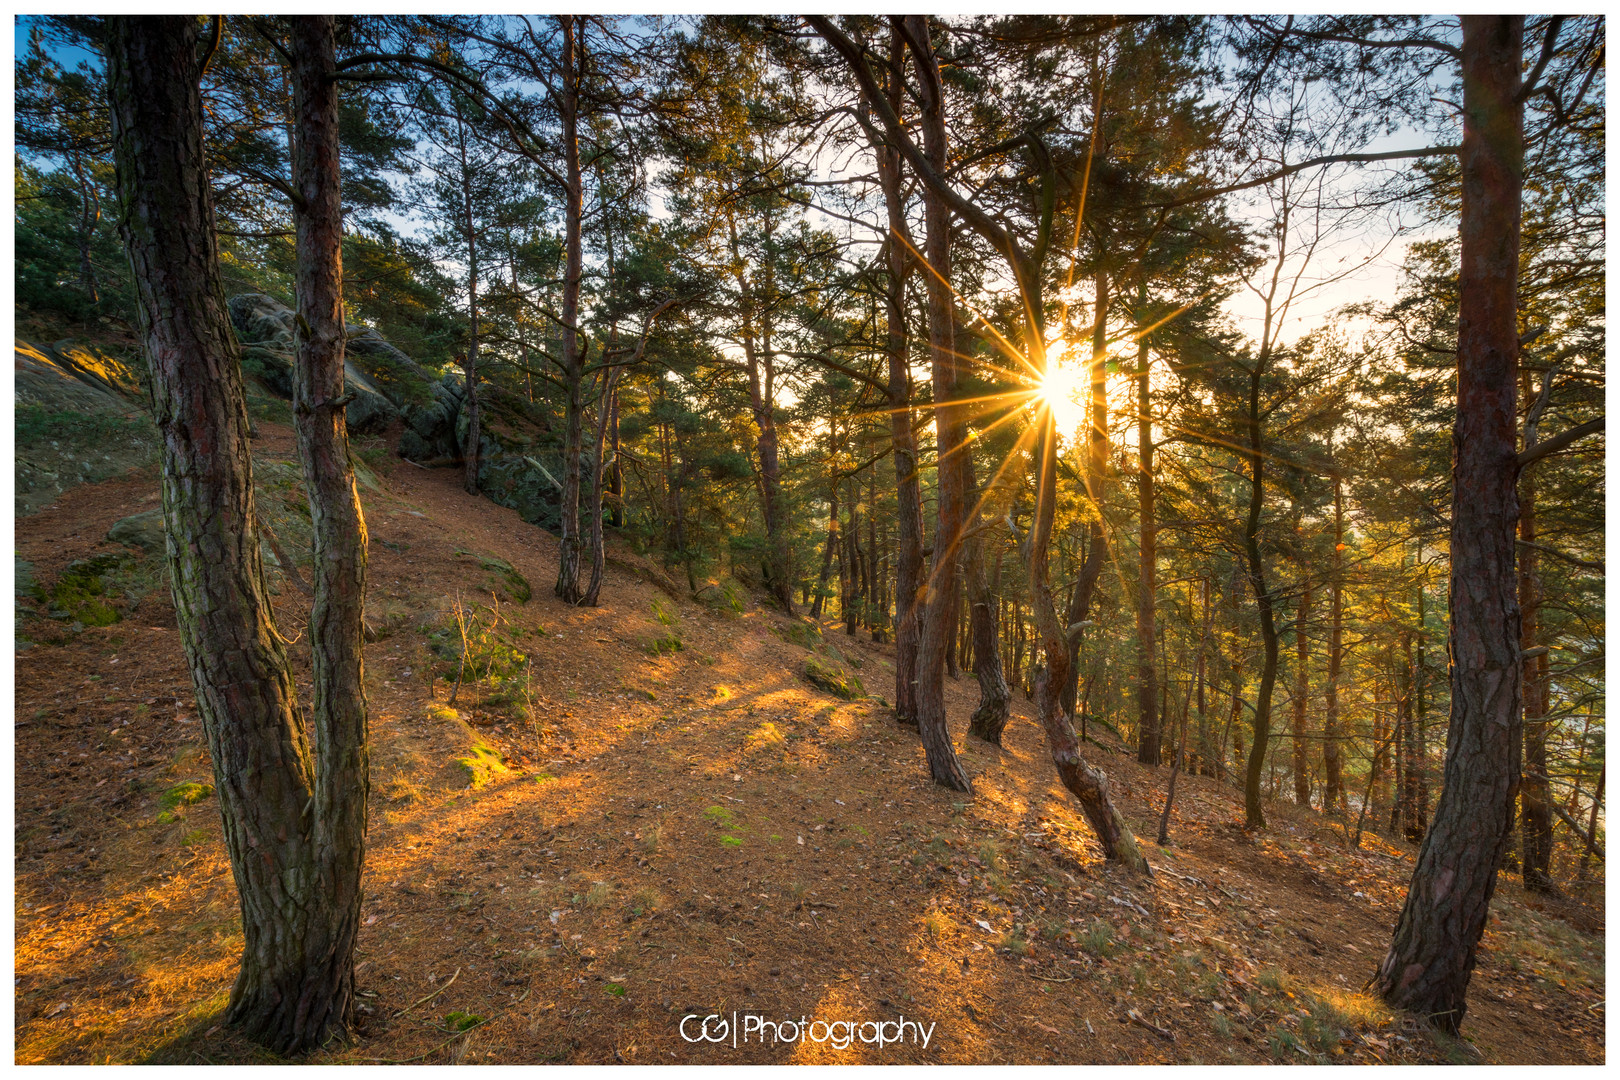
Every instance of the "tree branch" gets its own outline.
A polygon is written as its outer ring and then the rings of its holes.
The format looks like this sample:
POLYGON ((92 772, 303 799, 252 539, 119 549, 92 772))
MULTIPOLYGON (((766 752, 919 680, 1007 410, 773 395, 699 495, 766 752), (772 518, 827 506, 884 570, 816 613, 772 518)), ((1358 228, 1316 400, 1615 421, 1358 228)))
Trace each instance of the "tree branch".
POLYGON ((1606 418, 1600 417, 1576 426, 1546 440, 1539 442, 1518 455, 1517 464, 1521 470, 1545 457, 1564 449, 1586 436, 1603 430, 1606 418))

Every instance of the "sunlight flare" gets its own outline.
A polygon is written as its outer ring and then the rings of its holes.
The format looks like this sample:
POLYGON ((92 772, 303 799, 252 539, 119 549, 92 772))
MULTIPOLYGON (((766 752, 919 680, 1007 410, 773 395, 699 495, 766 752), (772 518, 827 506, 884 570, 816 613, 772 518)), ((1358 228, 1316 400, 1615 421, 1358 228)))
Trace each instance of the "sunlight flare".
POLYGON ((1068 361, 1058 361, 1053 364, 1037 385, 1036 394, 1041 403, 1052 410, 1056 426, 1061 436, 1072 436, 1085 420, 1086 410, 1085 394, 1088 382, 1085 365, 1068 361))

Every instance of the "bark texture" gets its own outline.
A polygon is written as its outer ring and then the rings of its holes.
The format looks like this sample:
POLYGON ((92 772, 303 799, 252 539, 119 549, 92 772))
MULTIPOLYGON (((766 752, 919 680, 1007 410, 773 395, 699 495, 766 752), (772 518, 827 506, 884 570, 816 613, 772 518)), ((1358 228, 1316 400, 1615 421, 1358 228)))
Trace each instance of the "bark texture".
POLYGON ((307 1013, 319 1028, 322 1015, 333 1032, 353 1026, 354 948, 360 918, 369 785, 368 708, 363 686, 364 605, 367 565, 367 534, 350 457, 344 406, 344 346, 338 108, 333 16, 294 16, 291 43, 294 58, 297 303, 302 320, 294 382, 294 417, 313 526, 313 603, 308 630, 312 653, 312 729, 315 758, 314 804, 310 820, 317 862, 311 909, 300 945, 318 961, 315 970, 329 982, 305 986, 307 1013))
POLYGON ((1152 873, 1130 829, 1112 801, 1106 774, 1084 762, 1073 723, 1062 707, 1062 691, 1068 680, 1069 644, 1064 627, 1060 625, 1050 587, 1049 550, 1056 500, 1056 431, 1049 408, 1038 416, 1036 511, 1030 541, 1029 579, 1032 605, 1046 660, 1046 670, 1037 676, 1036 695, 1037 712, 1047 739, 1049 751, 1063 785, 1074 795, 1108 859, 1146 873, 1152 873))
POLYGON ((970 539, 964 569, 970 614, 973 671, 980 687, 980 701, 969 721, 969 734, 1000 746, 1002 735, 1009 717, 1010 693, 1003 671, 999 647, 999 607, 996 595, 984 566, 983 535, 970 539))
POLYGON ((1524 18, 1494 15, 1462 18, 1463 135, 1457 410, 1454 428, 1450 590, 1451 708, 1444 782, 1432 825, 1420 849, 1406 901, 1374 985, 1387 1001, 1454 1032, 1464 1018, 1468 986, 1510 830, 1519 783, 1522 728, 1520 622, 1515 570, 1518 338, 1516 303, 1524 151, 1520 92, 1524 18))
MULTIPOLYGON (((920 599, 916 705, 918 727, 934 781, 952 790, 971 791, 971 784, 954 751, 947 726, 944 698, 944 680, 947 652, 953 646, 960 585, 956 562, 966 518, 967 478, 962 464, 971 450, 967 438, 966 408, 956 403, 959 382, 958 359, 954 346, 954 308, 949 282, 950 270, 949 238, 951 214, 943 198, 931 187, 924 187, 926 235, 924 256, 927 262, 929 336, 934 392, 938 471, 936 528, 925 599, 920 599)), ((942 173, 947 159, 942 80, 932 47, 928 16, 906 16, 921 92, 921 125, 925 154, 935 169, 942 173)))
POLYGON ((225 1018, 233 1026, 284 1055, 306 1051, 346 1028, 352 972, 350 897, 332 895, 337 868, 350 866, 350 853, 332 859, 335 833, 314 827, 312 800, 337 794, 316 782, 316 771, 265 585, 253 500, 248 425, 238 351, 220 279, 209 179, 204 158, 198 20, 190 16, 110 17, 107 22, 108 84, 123 237, 139 295, 140 331, 151 372, 152 409, 163 441, 163 499, 168 539, 167 556, 178 625, 210 754, 242 919, 245 947, 225 1018))
POLYGON ((561 356, 565 390, 564 460, 560 512, 559 568, 554 593, 567 604, 580 604, 585 597, 581 585, 582 552, 585 545, 581 534, 580 503, 583 471, 585 359, 578 329, 580 291, 583 271, 582 254, 583 177, 579 152, 580 74, 582 66, 580 33, 582 22, 579 16, 559 15, 563 36, 561 93, 559 97, 565 186, 564 271, 561 318, 561 356))
POLYGON ((1295 623, 1295 656, 1292 745, 1293 782, 1296 803, 1309 808, 1311 791, 1308 751, 1309 649, 1307 626, 1312 597, 1311 583, 1308 578, 1303 584, 1295 623))

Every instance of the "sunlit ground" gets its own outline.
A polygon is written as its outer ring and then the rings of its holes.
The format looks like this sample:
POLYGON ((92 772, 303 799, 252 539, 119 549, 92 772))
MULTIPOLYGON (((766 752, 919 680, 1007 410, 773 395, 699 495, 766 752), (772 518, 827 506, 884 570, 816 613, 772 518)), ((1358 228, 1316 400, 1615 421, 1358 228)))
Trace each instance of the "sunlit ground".
MULTIPOLYGON (((1355 855, 1314 815, 1279 806, 1270 835, 1246 841, 1235 791, 1206 778, 1183 778, 1171 824, 1174 849, 1147 849, 1159 872, 1151 884, 1101 865, 1083 820, 1057 784, 1021 695, 1004 751, 958 736, 958 748, 977 788, 971 798, 928 786, 918 740, 876 700, 844 702, 808 686, 801 674, 807 657, 843 665, 874 694, 892 694, 892 649, 851 640, 829 625, 819 642, 779 616, 754 609, 734 619, 668 597, 622 568, 611 570, 601 609, 566 609, 548 599, 556 542, 460 490, 455 475, 410 471, 387 497, 369 497, 373 599, 393 629, 367 651, 375 746, 367 892, 357 969, 366 1037, 315 1060, 467 1062, 1005 1062, 1601 1060, 1602 940, 1523 910, 1506 878, 1470 1008, 1472 1047, 1442 1045, 1361 995, 1405 890, 1406 852, 1373 839, 1355 855), (467 685, 451 718, 442 681, 429 699, 424 631, 457 587, 469 597, 490 583, 462 549, 504 556, 535 584, 534 600, 502 609, 536 659, 532 713, 495 701, 491 686, 467 685), (860 1021, 915 1019, 936 1024, 929 1046, 692 1044, 679 1035, 687 1012, 860 1021), (459 764, 482 742, 498 759, 479 776, 459 764), (683 648, 652 656, 647 642, 674 629, 683 648), (654 600, 677 611, 673 628, 655 617, 654 600), (1536 1035, 1551 1018, 1561 1025, 1557 1041, 1536 1035)), ((161 813, 164 790, 210 776, 189 717, 175 633, 153 614, 18 655, 17 1060, 45 1062, 265 1060, 219 1025, 242 938, 213 799, 161 813)), ((1164 774, 1092 746, 1140 836, 1154 832, 1164 774)), ((101 535, 91 511, 63 500, 61 534, 101 535)), ((977 697, 970 677, 947 686, 950 714, 960 725, 977 697)), ((67 543, 31 521, 18 546, 67 543)), ((283 632, 297 638, 297 598, 282 593, 283 632)))

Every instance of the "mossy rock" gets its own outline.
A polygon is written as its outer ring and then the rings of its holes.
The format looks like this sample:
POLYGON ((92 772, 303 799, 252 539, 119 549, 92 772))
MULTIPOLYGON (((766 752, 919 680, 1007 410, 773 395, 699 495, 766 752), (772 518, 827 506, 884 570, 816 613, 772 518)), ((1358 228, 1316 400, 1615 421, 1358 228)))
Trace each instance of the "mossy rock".
POLYGON ((511 772, 503 762, 500 754, 486 743, 477 740, 472 745, 467 756, 457 759, 456 763, 466 774, 469 788, 477 790, 494 778, 511 772))
POLYGON ((525 603, 532 597, 532 587, 529 581, 507 561, 494 556, 484 555, 458 548, 455 553, 459 556, 468 556, 476 559, 482 569, 499 575, 505 584, 509 597, 520 604, 525 603))
POLYGON ((166 547, 166 527, 164 510, 157 508, 124 518, 114 524, 105 536, 108 540, 138 549, 148 554, 162 554, 166 547))
POLYGON ((804 678, 813 685, 838 697, 848 700, 854 700, 865 696, 863 686, 858 678, 838 667, 825 663, 813 655, 806 658, 803 673, 804 678))

